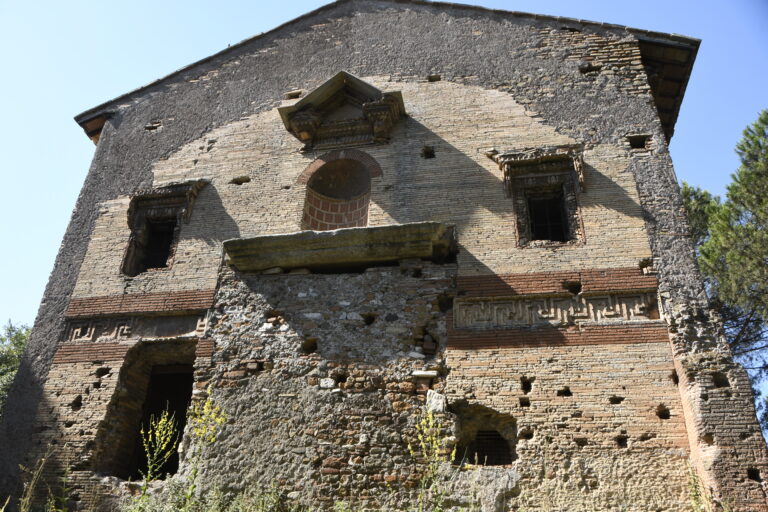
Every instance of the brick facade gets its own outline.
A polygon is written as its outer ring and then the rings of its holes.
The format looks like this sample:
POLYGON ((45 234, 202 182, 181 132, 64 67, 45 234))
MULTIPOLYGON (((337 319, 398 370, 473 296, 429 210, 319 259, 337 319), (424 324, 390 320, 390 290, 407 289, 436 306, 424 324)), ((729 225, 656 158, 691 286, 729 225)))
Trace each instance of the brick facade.
POLYGON ((191 371, 193 401, 210 395, 229 418, 221 436, 198 464, 204 490, 244 481, 265 486, 277 481, 290 499, 328 510, 337 498, 373 508, 389 492, 400 509, 411 501, 423 468, 407 451, 428 396, 442 398, 446 443, 459 446, 479 431, 497 433, 511 452, 506 464, 461 470, 449 490, 458 507, 476 495, 482 510, 687 510, 690 464, 714 497, 742 512, 768 511, 761 481, 768 475, 768 456, 756 422, 746 373, 731 358, 715 319, 710 318, 693 258, 667 148, 698 41, 602 24, 413 1, 348 0, 336 3, 183 70, 154 85, 79 116, 90 132, 102 125, 92 171, 52 279, 51 305, 44 305, 29 350, 45 362, 19 377, 33 390, 9 410, 23 411, 18 420, 3 419, 0 489, 13 489, 16 463, 31 464, 52 445, 60 446, 45 475, 51 482, 69 466, 74 510, 110 510, 126 492, 133 442, 156 372, 191 371), (359 229, 429 221, 454 225, 449 254, 429 261, 404 258, 355 266, 331 265, 283 270, 280 266, 249 273, 228 266, 224 240, 264 238, 304 230, 359 229), (130 205, 143 190, 158 194, 176 186, 184 213, 175 217, 158 202, 149 218, 173 218, 173 238, 140 250, 170 251, 166 266, 125 274, 124 263, 131 247, 154 242, 137 236, 130 205), (568 232, 564 240, 534 239, 528 193, 543 191, 558 200, 568 232), (314 176, 345 160, 365 177, 354 197, 332 198, 313 188, 314 176), (311 108, 286 110, 306 97, 311 108), (640 135, 646 143, 634 148, 629 139, 640 135), (431 27, 429 46, 423 40, 425 26, 431 27))

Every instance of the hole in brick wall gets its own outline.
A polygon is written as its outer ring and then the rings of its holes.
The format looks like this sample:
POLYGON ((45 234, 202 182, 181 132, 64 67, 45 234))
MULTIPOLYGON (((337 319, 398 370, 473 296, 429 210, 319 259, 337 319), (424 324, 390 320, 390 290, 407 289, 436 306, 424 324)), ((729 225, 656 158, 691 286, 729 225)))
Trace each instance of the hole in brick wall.
POLYGON ((568 386, 564 387, 564 388, 557 390, 556 395, 559 396, 564 397, 568 397, 572 396, 572 392, 568 386))
POLYGON ((519 403, 520 407, 530 407, 530 398, 526 397, 519 397, 519 403))
POLYGON ((251 182, 251 178, 249 176, 245 175, 243 176, 239 176, 232 179, 229 183, 231 184, 238 185, 242 185, 242 184, 251 182))
POLYGON ((529 440, 533 438, 534 437, 534 433, 533 429, 529 428, 525 428, 519 431, 518 438, 520 439, 529 440))
POLYGON ((426 159, 430 159, 435 158, 435 151, 433 146, 423 146, 421 152, 421 157, 426 159))
POLYGON ((371 325, 375 322, 378 315, 375 313, 369 312, 367 313, 362 313, 361 316, 363 319, 365 325, 371 325))
POLYGON ((304 339, 301 345, 301 352, 305 354, 310 354, 316 352, 318 348, 318 342, 317 338, 312 337, 308 337, 304 339))
POLYGON ((283 190, 290 190, 292 188, 291 185, 285 185, 280 188, 283 190))
POLYGON ((706 393, 702 393, 700 396, 702 400, 702 401, 707 402, 709 399, 709 395, 706 393))
POLYGON ((659 418, 663 420, 666 420, 670 419, 671 415, 669 408, 667 407, 663 404, 659 404, 656 409, 656 414, 659 418))
POLYGON ((154 131, 161 127, 162 124, 160 120, 154 120, 147 123, 143 128, 147 131, 154 131))
POLYGON ((72 427, 75 423, 74 421, 69 420, 64 422, 65 427, 68 428, 72 427))
POLYGON ((479 430, 473 440, 461 449, 457 450, 457 457, 454 462, 458 464, 467 463, 486 466, 507 465, 512 463, 512 455, 507 441, 495 430, 479 430), (462 454, 459 459, 458 452, 462 454))
POLYGON ((282 96, 287 100, 300 98, 304 91, 301 89, 296 89, 298 90, 292 90, 287 92, 282 96))
POLYGON ((713 383, 716 388, 730 387, 730 383, 728 378, 725 373, 719 372, 713 372, 712 377, 713 383))
POLYGON ((762 482, 762 478, 759 469, 755 468, 748 468, 747 471, 747 478, 756 482, 762 482))
POLYGON ((625 397, 622 397, 614 395, 610 397, 609 398, 609 403, 614 405, 621 404, 625 399, 625 397))
POLYGON ((622 434, 614 437, 614 440, 617 446, 618 447, 624 449, 628 447, 628 436, 622 434))
POLYGON ((436 82, 441 81, 441 75, 439 74, 429 74, 431 75, 427 75, 427 81, 430 82, 436 82))
POLYGON ((711 433, 706 433, 701 436, 701 441, 706 444, 710 446, 714 444, 714 435, 711 433))
POLYGON ((510 416, 480 405, 468 405, 464 402, 452 404, 450 408, 457 416, 457 442, 454 463, 459 464, 467 463, 485 465, 505 465, 510 464, 516 459, 515 444, 517 437, 516 421, 510 416))
POLYGON ((672 370, 672 371, 669 376, 670 380, 676 385, 680 384, 679 383, 679 377, 676 371, 677 370, 672 370))
POLYGON ((100 378, 110 373, 111 372, 111 368, 107 367, 101 367, 97 369, 94 372, 96 376, 100 378))
POLYGON ((101 381, 95 381, 92 383, 92 387, 96 389, 102 388, 101 387, 101 381))
POLYGON ((531 377, 531 378, 523 376, 520 379, 522 392, 526 394, 530 393, 532 389, 532 385, 535 379, 535 377, 531 377))
POLYGON ((741 440, 745 440, 751 437, 752 433, 748 432, 743 432, 739 434, 739 439, 741 440))
POLYGON ((574 438, 574 442, 577 446, 582 447, 586 446, 588 444, 588 440, 587 438, 577 437, 578 438, 574 438))
POLYGON ((635 135, 626 136, 631 149, 648 149, 650 145, 651 135, 645 134, 639 134, 635 135))
POLYGON ((347 382, 348 378, 348 374, 345 372, 341 372, 334 374, 332 377, 337 384, 342 384, 347 382))
POLYGON ((82 407, 83 400, 82 399, 82 395, 77 395, 69 405, 72 411, 79 411, 82 407))
POLYGON ((438 295, 437 300, 438 309, 443 313, 445 313, 453 309, 453 296, 446 294, 438 295))
POLYGON ((561 26, 561 30, 574 33, 581 33, 582 31, 583 30, 573 27, 563 26, 562 28, 561 26))
POLYGON ((582 74, 594 74, 599 73, 603 66, 600 64, 593 62, 585 61, 581 61, 578 66, 579 70, 582 74))
POLYGON ((639 440, 642 441, 647 441, 657 437, 657 434, 649 432, 645 432, 639 436, 639 440))
POLYGON ((411 273, 412 277, 417 278, 418 278, 422 277, 423 273, 422 269, 420 268, 414 268, 411 273))
POLYGON ((573 295, 577 295, 581 293, 582 289, 581 283, 577 281, 563 281, 563 288, 573 295))

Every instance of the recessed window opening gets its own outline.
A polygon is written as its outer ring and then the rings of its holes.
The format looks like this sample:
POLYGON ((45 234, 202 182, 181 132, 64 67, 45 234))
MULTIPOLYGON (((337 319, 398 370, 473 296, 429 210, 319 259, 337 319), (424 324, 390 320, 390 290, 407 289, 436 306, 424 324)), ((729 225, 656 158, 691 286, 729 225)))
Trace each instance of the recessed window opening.
POLYGON ((531 240, 543 240, 561 242, 566 242, 569 238, 568 227, 566 217, 564 195, 562 191, 554 191, 548 193, 532 195, 528 196, 528 209, 530 218, 531 234, 531 240))
POLYGON ((466 463, 487 466, 507 465, 512 463, 512 455, 509 444, 501 435, 497 430, 479 430, 474 439, 467 444, 463 449, 458 449, 455 463, 466 463))
POLYGON ((143 260, 145 269, 153 269, 166 268, 171 255, 177 224, 175 217, 170 219, 154 220, 148 220, 147 225, 147 234, 146 251, 143 260))
MULTIPOLYGON (((142 443, 140 430, 147 431, 152 418, 158 419, 166 410, 171 414, 174 420, 179 442, 186 424, 186 412, 190 404, 193 381, 193 369, 191 365, 163 365, 152 368, 142 414, 141 428, 136 434, 136 441, 133 460, 129 473, 129 479, 140 479, 142 474, 147 471, 147 459, 142 443)), ((168 460, 159 470, 159 474, 164 476, 174 474, 178 471, 179 463, 178 452, 174 452, 168 460)))

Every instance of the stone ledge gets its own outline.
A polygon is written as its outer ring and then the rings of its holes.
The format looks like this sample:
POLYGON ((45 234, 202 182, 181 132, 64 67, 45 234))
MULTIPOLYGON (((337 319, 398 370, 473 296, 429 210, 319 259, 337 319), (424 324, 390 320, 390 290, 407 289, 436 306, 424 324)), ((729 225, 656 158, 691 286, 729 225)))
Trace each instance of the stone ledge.
POLYGON ((232 239, 224 242, 227 263, 244 272, 255 272, 277 267, 284 269, 306 268, 316 270, 323 270, 344 267, 362 267, 392 263, 402 259, 419 258, 440 262, 448 260, 456 251, 453 226, 435 222, 422 222, 397 225, 341 229, 330 231, 304 231, 286 234, 261 236, 247 239, 232 239))

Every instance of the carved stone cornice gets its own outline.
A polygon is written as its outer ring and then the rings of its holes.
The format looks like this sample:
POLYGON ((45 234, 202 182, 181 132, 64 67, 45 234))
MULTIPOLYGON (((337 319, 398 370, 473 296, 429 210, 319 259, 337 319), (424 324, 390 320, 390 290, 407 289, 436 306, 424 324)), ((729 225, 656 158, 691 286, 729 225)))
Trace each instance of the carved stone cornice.
POLYGON ((494 148, 485 154, 498 164, 503 173, 506 190, 509 194, 512 179, 518 176, 530 174, 550 174, 571 171, 575 172, 580 189, 583 191, 585 187, 584 178, 583 145, 575 144, 571 145, 548 146, 500 152, 494 148))
POLYGON ((388 143, 392 127, 406 113, 400 91, 384 92, 346 72, 340 72, 293 105, 279 108, 279 112, 287 130, 305 144, 303 150, 316 149, 326 149, 376 143, 388 143), (332 114, 344 107, 351 107, 346 117, 332 118, 332 114))

